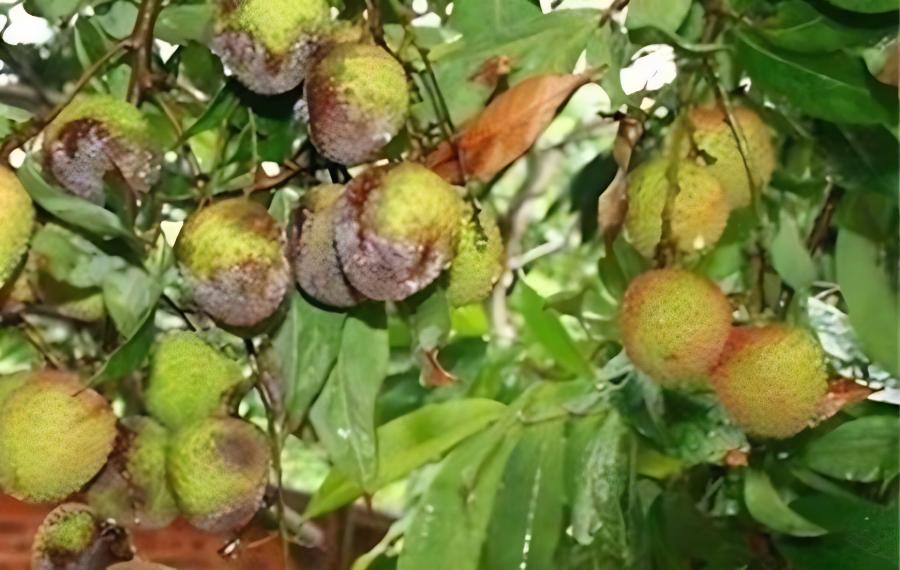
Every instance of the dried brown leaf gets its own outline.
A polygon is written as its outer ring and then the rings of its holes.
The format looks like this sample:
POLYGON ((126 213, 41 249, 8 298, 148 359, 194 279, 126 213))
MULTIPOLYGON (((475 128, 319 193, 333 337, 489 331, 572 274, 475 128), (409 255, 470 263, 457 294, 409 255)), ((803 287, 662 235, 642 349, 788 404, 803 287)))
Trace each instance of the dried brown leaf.
POLYGON ((627 212, 627 175, 633 150, 643 133, 643 126, 640 122, 625 116, 620 122, 613 148, 613 156, 619 168, 613 180, 601 194, 598 200, 598 224, 605 242, 608 246, 614 241, 620 230, 627 212))
POLYGON ((817 417, 817 422, 821 422, 837 414, 841 409, 850 404, 857 403, 865 400, 875 391, 867 386, 862 385, 851 379, 841 378, 829 383, 828 391, 820 404, 817 417))

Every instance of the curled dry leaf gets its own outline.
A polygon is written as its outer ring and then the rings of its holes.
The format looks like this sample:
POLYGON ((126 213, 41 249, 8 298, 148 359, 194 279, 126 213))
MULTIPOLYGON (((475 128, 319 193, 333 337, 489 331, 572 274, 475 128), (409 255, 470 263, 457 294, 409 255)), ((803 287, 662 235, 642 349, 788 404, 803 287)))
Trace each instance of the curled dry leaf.
POLYGON ((509 74, 512 69, 512 60, 508 56, 502 55, 498 55, 485 61, 479 69, 470 78, 471 81, 481 84, 493 90, 497 87, 501 78, 509 74))
POLYGON ((451 385, 456 382, 457 378, 443 367, 438 359, 438 349, 422 350, 421 353, 422 372, 421 373, 423 384, 428 387, 437 387, 451 385))
POLYGON ((633 150, 643 134, 643 126, 641 122, 629 117, 625 117, 620 120, 616 138, 613 147, 613 156, 618 166, 618 170, 613 180, 601 194, 598 200, 598 224, 605 242, 609 246, 615 239, 622 226, 627 211, 626 184, 628 171, 633 150))
POLYGON ((732 449, 725 454, 723 461, 725 465, 732 468, 741 467, 745 467, 749 465, 749 452, 739 449, 732 449))
POLYGON ((851 379, 841 378, 829 383, 828 390, 819 407, 817 418, 817 423, 824 421, 838 413, 841 409, 850 404, 861 402, 867 399, 874 391, 872 388, 862 385, 851 379))

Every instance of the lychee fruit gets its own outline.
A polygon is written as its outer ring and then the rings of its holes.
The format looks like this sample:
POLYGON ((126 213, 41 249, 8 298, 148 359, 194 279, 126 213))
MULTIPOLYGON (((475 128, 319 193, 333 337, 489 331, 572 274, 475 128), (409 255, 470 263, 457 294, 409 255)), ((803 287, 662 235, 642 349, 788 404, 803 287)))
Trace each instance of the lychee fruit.
POLYGON ((253 91, 262 94, 284 93, 298 86, 305 77, 315 54, 330 32, 330 7, 327 0, 218 0, 214 38, 210 47, 234 73, 241 82, 253 91))
POLYGON ((158 181, 161 167, 161 154, 158 143, 153 139, 148 121, 138 109, 125 101, 106 95, 79 95, 50 123, 44 133, 43 153, 46 170, 69 192, 97 204, 105 203, 104 181, 107 176, 115 176, 134 192, 145 193, 158 181))
POLYGON ((118 561, 129 560, 132 556, 132 550, 127 533, 102 521, 88 506, 77 503, 65 503, 57 507, 48 514, 37 530, 32 546, 32 570, 76 570, 92 568, 104 568, 118 561))
POLYGON ((633 279, 626 291, 619 315, 619 323, 625 349, 629 357, 637 368, 664 386, 693 388, 707 386, 709 374, 718 361, 731 329, 731 308, 728 300, 715 283, 701 276, 685 270, 671 268, 647 271, 633 279))
POLYGON ((410 96, 404 69, 390 54, 380 47, 372 45, 343 43, 335 46, 312 67, 304 88, 308 115, 310 139, 322 155, 334 161, 348 166, 373 160, 402 128, 408 113, 410 96))
POLYGON ((31 198, 12 171, 0 166, 0 213, 2 213, 2 223, 0 223, 0 290, 4 287, 12 276, 27 250, 28 244, 35 226, 35 213, 31 198))
POLYGON ((31 372, 26 382, 8 396, 0 409, 0 488, 13 497, 30 502, 48 502, 62 499, 79 489, 98 473, 106 461, 116 438, 116 419, 107 401, 94 391, 85 387, 74 374, 49 371, 31 372))
POLYGON ((368 298, 378 300, 401 300, 422 289, 434 280, 452 259, 464 205, 455 188, 424 166, 405 162, 393 167, 376 167, 363 172, 348 184, 337 205, 335 236, 336 247, 344 272, 352 286, 368 298))
POLYGON ((241 387, 244 381, 240 365, 205 342, 198 334, 191 332, 174 332, 166 335, 158 342, 151 356, 150 373, 144 395, 147 409, 154 418, 170 429, 178 429, 198 420, 225 411, 229 401, 241 387))
POLYGON ((489 296, 494 284, 500 276, 504 267, 504 246, 495 215, 487 207, 483 208, 476 214, 474 207, 467 207, 462 219, 453 260, 450 268, 447 298, 453 306, 462 306, 482 301, 489 296))
POLYGON ((827 391, 827 375, 823 350, 810 333, 800 328, 779 324, 774 325, 737 327, 732 330, 720 362, 712 374, 712 383, 722 404, 739 425, 748 433, 762 437, 781 438, 789 437, 803 430, 815 417, 820 403, 827 391))
POLYGON ((91 323, 103 320, 106 315, 105 305, 101 288, 80 288, 56 279, 48 272, 38 270, 34 276, 36 283, 34 287, 41 302, 58 315, 68 319, 87 323, 91 323))
POLYGON ((252 424, 235 418, 213 418, 197 422, 176 433, 171 442, 168 463, 170 481, 182 513, 193 526, 209 532, 224 532, 240 528, 247 523, 261 506, 270 464, 270 450, 266 437, 261 430, 252 424))
POLYGON ((282 229, 262 205, 249 199, 233 198, 217 202, 192 214, 185 223, 176 244, 175 252, 183 273, 192 289, 195 302, 219 324, 242 328, 256 326, 276 312, 291 284, 291 273, 285 254, 285 247, 282 229))

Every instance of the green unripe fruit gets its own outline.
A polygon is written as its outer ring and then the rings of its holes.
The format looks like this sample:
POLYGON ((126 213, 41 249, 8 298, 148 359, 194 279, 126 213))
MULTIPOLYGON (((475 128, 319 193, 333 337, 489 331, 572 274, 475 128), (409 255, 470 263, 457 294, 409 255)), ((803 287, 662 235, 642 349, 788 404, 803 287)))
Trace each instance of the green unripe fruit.
POLYGON ((485 208, 475 215, 472 208, 468 208, 462 220, 453 261, 449 273, 449 283, 447 291, 448 300, 456 307, 479 302, 488 297, 494 284, 501 275, 504 265, 504 246, 498 225, 493 212, 485 208))
POLYGON ((106 312, 102 291, 98 288, 79 288, 53 278, 49 273, 38 271, 35 277, 37 281, 35 288, 41 301, 59 315, 66 318, 87 323, 97 322, 105 318, 106 312))
POLYGON ((719 240, 726 226, 729 214, 729 207, 721 186, 713 176, 702 167, 687 161, 680 161, 673 167, 677 173, 677 189, 671 188, 672 165, 667 159, 657 158, 644 163, 629 175, 628 192, 628 209, 625 220, 625 230, 628 241, 645 257, 652 257, 662 237, 665 210, 670 190, 676 192, 670 213, 671 238, 677 249, 686 253, 705 249, 712 246, 719 240))
POLYGON ((342 268, 334 245, 336 205, 344 188, 338 185, 324 185, 312 189, 305 196, 295 221, 291 226, 290 255, 297 284, 310 296, 321 303, 335 307, 349 307, 358 303, 362 297, 348 282, 342 268))
POLYGON ((243 384, 243 375, 239 365, 208 344, 194 332, 175 332, 167 335, 159 341, 151 357, 151 368, 144 396, 147 408, 153 417, 170 429, 178 429, 196 421, 225 411, 229 401, 243 384))
POLYGON ((289 91, 301 83, 321 43, 326 40, 330 30, 330 7, 327 0, 218 0, 215 35, 210 47, 234 73, 242 83, 255 92, 265 94, 275 94, 289 91))
POLYGON ((313 66, 304 88, 308 114, 310 138, 321 154, 338 163, 350 165, 373 160, 403 127, 408 113, 410 96, 405 73, 402 66, 381 47, 362 44, 341 44, 334 47, 313 66))
POLYGON ((746 142, 747 160, 746 164, 739 145, 725 113, 721 108, 694 108, 688 116, 693 142, 708 165, 709 171, 721 184, 732 209, 748 206, 751 201, 753 184, 760 188, 768 184, 775 167, 775 154, 770 130, 754 111, 746 107, 736 107, 733 111, 733 116, 746 142), (752 180, 748 175, 748 165, 752 180))
POLYGON ((161 167, 161 153, 157 143, 152 138, 149 123, 138 109, 125 101, 106 95, 79 95, 60 113, 46 129, 43 150, 46 169, 69 192, 100 205, 105 201, 104 180, 108 175, 118 177, 132 192, 145 193, 158 181, 161 167))
POLYGON ((280 305, 291 283, 290 269, 285 256, 283 230, 261 204, 242 198, 234 198, 217 202, 192 214, 185 223, 176 244, 175 252, 183 273, 192 287, 195 302, 216 321, 223 325, 235 327, 252 327, 273 315, 280 305))
POLYGON ((824 354, 818 342, 805 330, 783 325, 770 325, 759 327, 736 327, 731 333, 721 359, 712 376, 712 383, 721 402, 738 424, 747 432, 761 437, 784 438, 789 437, 803 430, 815 417, 819 406, 827 391, 827 377, 824 354))
POLYGON ((626 291, 619 315, 619 323, 626 352, 637 368, 666 387, 704 387, 707 383, 709 374, 718 361, 727 340, 731 327, 731 308, 728 300, 715 283, 699 275, 681 269, 662 269, 645 272, 634 279, 626 291))
POLYGON ((424 166, 405 162, 393 167, 380 167, 367 170, 349 182, 340 199, 335 230, 335 244, 344 272, 352 286, 366 297, 377 300, 401 300, 422 289, 435 279, 452 258, 464 205, 455 188, 424 166))
POLYGON ((245 525, 260 507, 267 480, 270 460, 270 451, 266 437, 258 428, 247 422, 232 418, 217 418, 200 421, 176 433, 171 443, 168 466, 170 480, 182 513, 193 526, 209 532, 224 532, 237 529, 245 525))
POLYGON ((88 501, 98 514, 107 519, 113 519, 123 525, 146 529, 164 528, 178 516, 178 508, 167 480, 166 462, 169 434, 167 430, 150 418, 136 416, 122 419, 123 428, 120 449, 109 461, 99 477, 92 485, 88 492, 88 501))
POLYGON ((109 527, 87 506, 76 503, 66 503, 57 507, 47 515, 37 531, 32 546, 32 570, 46 570, 104 568, 115 562, 128 559, 132 556, 128 537, 118 529, 109 527))
POLYGON ((35 225, 35 211, 30 197, 13 172, 6 168, 0 166, 0 211, 3 220, 0 224, 0 289, 5 286, 19 264, 27 249, 29 241, 35 225))
POLYGON ((99 472, 112 449, 116 436, 116 419, 107 401, 94 391, 84 387, 75 375, 59 372, 41 371, 30 373, 25 383, 8 396, 0 409, 0 488, 13 497, 30 502, 48 502, 62 499, 78 490, 99 472))

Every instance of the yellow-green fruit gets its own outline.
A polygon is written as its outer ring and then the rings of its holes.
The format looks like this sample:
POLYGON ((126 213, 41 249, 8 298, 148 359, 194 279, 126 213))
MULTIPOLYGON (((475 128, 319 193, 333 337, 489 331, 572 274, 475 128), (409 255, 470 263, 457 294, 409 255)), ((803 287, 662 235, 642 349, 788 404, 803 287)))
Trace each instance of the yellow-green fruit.
POLYGON ((35 287, 42 302, 53 310, 58 315, 73 320, 90 323, 102 320, 106 314, 102 291, 98 288, 79 288, 53 278, 48 272, 38 271, 34 277, 37 282, 35 287))
POLYGON ((818 342, 806 330, 784 325, 770 325, 758 327, 737 327, 732 331, 720 362, 713 373, 712 382, 720 401, 739 425, 749 433, 762 437, 785 438, 794 435, 806 427, 815 416, 827 389, 827 377, 824 354, 818 342))
POLYGON ((4 287, 19 264, 26 251, 35 224, 35 214, 33 205, 30 197, 13 172, 6 168, 0 167, 0 231, 0 290, 4 287))
POLYGON ((0 410, 2 410, 5 401, 19 388, 29 381, 28 380, 31 376, 31 372, 20 372, 11 374, 0 376, 0 410))
POLYGON ((215 34, 210 47, 235 74, 241 82, 253 91, 264 94, 274 94, 286 92, 299 85, 321 44, 327 41, 331 28, 329 3, 325 0, 218 0, 215 34))
POLYGON ((408 113, 410 96, 404 69, 390 54, 380 47, 372 45, 343 43, 332 47, 325 56, 314 65, 304 86, 311 139, 321 154, 338 163, 351 165, 369 161, 377 157, 380 152, 403 127, 408 113))
POLYGON ((109 527, 87 506, 76 503, 66 503, 57 507, 47 515, 37 531, 32 546, 32 570, 76 570, 92 568, 105 568, 112 563, 131 558, 131 549, 127 536, 113 527, 109 527))
POLYGON ((95 203, 104 203, 104 179, 109 175, 119 179, 134 192, 148 192, 158 179, 161 167, 161 152, 158 144, 152 137, 149 123, 140 110, 123 100, 107 95, 79 95, 53 121, 44 132, 43 152, 46 169, 65 188, 72 193, 95 203))
POLYGON ((30 502, 46 502, 60 500, 78 490, 99 472, 112 449, 116 436, 116 419, 107 401, 94 391, 87 388, 73 374, 51 371, 32 372, 25 383, 8 396, 0 409, 0 488, 13 497, 30 502))
POLYGON ((267 439, 261 430, 247 422, 232 418, 215 418, 198 422, 176 433, 171 443, 168 463, 169 477, 182 513, 193 526, 209 532, 223 532, 243 527, 260 507, 268 476, 270 453, 267 439))
POLYGON ((243 383, 242 371, 238 364, 208 344, 194 332, 175 332, 167 335, 159 341, 151 357, 151 364, 148 382, 144 395, 147 409, 154 418, 170 429, 178 429, 199 420, 225 411, 230 399, 240 388, 243 383))
POLYGON ((488 297, 494 284, 502 272, 504 259, 504 244, 493 212, 484 207, 476 216, 472 208, 468 208, 462 220, 453 261, 449 273, 449 283, 447 291, 448 300, 456 307, 479 302, 488 297))
POLYGON ((746 107, 736 107, 733 111, 733 117, 746 143, 747 157, 746 165, 739 145, 725 113, 718 107, 703 107, 693 109, 688 116, 694 144, 707 164, 709 171, 721 182, 731 209, 750 205, 753 185, 760 189, 769 183, 775 167, 775 156, 771 132, 768 127, 754 111, 746 107), (752 180, 748 175, 748 165, 752 180))
POLYGON ((663 385, 669 387, 701 387, 707 384, 709 374, 718 361, 727 340, 731 327, 731 308, 728 300, 715 283, 699 275, 681 269, 659 269, 641 274, 630 283, 620 309, 619 322, 625 350, 636 367, 663 385))
POLYGON ((644 163, 629 175, 628 190, 628 209, 625 221, 625 230, 628 241, 644 256, 652 257, 662 237, 664 216, 671 185, 670 176, 676 176, 677 188, 671 188, 676 193, 670 212, 671 237, 678 250, 686 253, 705 249, 712 246, 719 240, 726 226, 729 214, 729 207, 721 185, 705 168, 687 161, 678 161, 675 165, 665 158, 657 158, 644 163))
POLYGON ((146 529, 164 528, 178 516, 178 508, 167 480, 166 461, 169 438, 169 433, 164 427, 147 417, 133 416, 121 421, 123 429, 119 450, 109 461, 99 477, 91 486, 87 495, 88 501, 98 514, 107 519, 112 519, 123 525, 146 529))
POLYGON ((286 258, 282 228, 261 204, 240 197, 217 202, 192 214, 184 225, 174 249, 183 273, 192 287, 195 302, 214 319, 221 324, 233 327, 253 327, 273 315, 280 305, 291 283, 291 272, 286 258))

